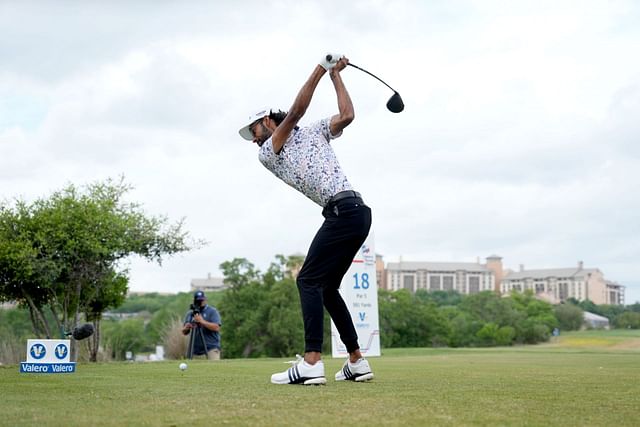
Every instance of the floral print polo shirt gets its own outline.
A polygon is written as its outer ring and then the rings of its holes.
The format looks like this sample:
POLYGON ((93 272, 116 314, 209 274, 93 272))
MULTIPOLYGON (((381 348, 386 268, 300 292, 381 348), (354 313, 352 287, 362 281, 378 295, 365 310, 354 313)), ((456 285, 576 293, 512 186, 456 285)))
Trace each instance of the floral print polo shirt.
POLYGON ((329 142, 343 133, 333 136, 330 131, 330 117, 306 127, 299 127, 292 131, 279 154, 275 154, 271 137, 259 149, 259 159, 262 164, 281 180, 302 193, 323 208, 332 196, 344 190, 353 190, 341 168, 334 151, 329 142))

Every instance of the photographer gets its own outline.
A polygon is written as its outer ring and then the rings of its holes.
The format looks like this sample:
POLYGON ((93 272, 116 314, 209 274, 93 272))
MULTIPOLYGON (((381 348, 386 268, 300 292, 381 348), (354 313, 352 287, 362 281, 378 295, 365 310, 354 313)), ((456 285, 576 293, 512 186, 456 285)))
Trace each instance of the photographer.
POLYGON ((221 321, 219 313, 215 308, 208 305, 206 297, 202 291, 199 290, 194 293, 194 300, 190 310, 186 315, 182 332, 185 336, 192 332, 193 348, 193 355, 198 356, 204 356, 210 360, 220 360, 220 333, 221 321))

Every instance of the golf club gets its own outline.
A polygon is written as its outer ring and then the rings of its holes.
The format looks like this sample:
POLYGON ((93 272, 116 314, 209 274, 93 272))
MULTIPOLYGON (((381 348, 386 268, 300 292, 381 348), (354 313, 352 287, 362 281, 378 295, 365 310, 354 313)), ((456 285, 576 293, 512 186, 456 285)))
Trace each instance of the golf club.
MULTIPOLYGON (((388 110, 394 113, 398 113, 404 110, 404 104, 400 95, 398 92, 381 79, 370 72, 362 68, 351 63, 348 63, 348 65, 366 73, 373 77, 382 83, 394 92, 394 93, 388 101, 386 105, 388 110)), ((327 55, 326 57, 327 61, 331 61, 333 55, 327 55)))

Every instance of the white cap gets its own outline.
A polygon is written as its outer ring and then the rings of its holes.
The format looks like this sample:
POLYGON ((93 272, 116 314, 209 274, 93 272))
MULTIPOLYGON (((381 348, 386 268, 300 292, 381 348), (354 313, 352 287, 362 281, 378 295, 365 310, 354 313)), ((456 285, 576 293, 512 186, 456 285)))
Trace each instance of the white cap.
POLYGON ((263 118, 269 116, 272 110, 271 108, 264 108, 250 115, 246 126, 242 127, 239 131, 240 136, 246 140, 252 141, 254 137, 252 133, 249 128, 251 124, 258 120, 263 118))

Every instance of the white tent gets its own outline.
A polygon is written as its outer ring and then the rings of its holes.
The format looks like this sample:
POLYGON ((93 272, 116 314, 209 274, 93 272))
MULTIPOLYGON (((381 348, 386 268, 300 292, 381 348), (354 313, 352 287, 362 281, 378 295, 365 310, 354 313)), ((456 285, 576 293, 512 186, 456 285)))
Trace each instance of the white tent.
POLYGON ((590 312, 584 311, 584 322, 585 326, 598 329, 609 329, 609 318, 604 317, 590 312))

